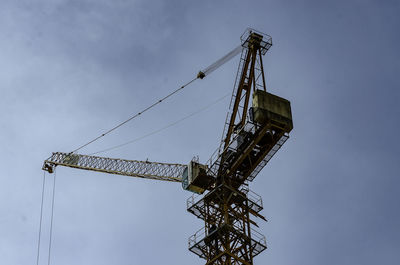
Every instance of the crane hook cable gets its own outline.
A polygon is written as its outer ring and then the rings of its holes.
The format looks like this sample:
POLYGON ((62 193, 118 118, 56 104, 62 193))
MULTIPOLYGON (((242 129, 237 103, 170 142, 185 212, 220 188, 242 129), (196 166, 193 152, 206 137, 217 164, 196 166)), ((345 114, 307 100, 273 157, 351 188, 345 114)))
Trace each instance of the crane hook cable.
POLYGON ((92 140, 72 151, 70 154, 74 153, 101 138, 115 130, 133 119, 139 116, 143 113, 147 111, 160 103, 178 92, 198 79, 202 79, 209 74, 227 62, 238 54, 239 54, 242 49, 241 45, 238 46, 224 56, 215 62, 198 73, 196 77, 172 92, 163 98, 154 103, 140 112, 139 112, 121 123, 102 134, 92 140))
MULTIPOLYGON (((46 171, 43 171, 42 191, 41 198, 40 216, 38 237, 37 250, 36 265, 39 265, 40 256, 42 233, 43 220, 44 212, 44 199, 45 195, 46 177, 46 171)), ((51 206, 51 211, 50 215, 51 215, 50 225, 49 238, 48 253, 47 260, 47 264, 50 265, 51 257, 52 243, 53 231, 54 209, 55 200, 56 182, 56 171, 54 171, 54 175, 52 188, 52 192, 51 197, 52 195, 51 206)))
POLYGON ((36 265, 39 265, 40 250, 41 242, 42 227, 43 213, 44 195, 46 178, 46 174, 45 176, 46 171, 43 171, 42 191, 41 198, 40 219, 39 222, 38 242, 37 247, 37 256, 36 265))
POLYGON ((52 196, 51 213, 50 230, 49 234, 49 238, 48 255, 48 265, 50 265, 51 257, 52 244, 53 234, 53 227, 54 211, 55 197, 56 187, 56 183, 57 171, 56 170, 54 171, 53 186, 52 196))

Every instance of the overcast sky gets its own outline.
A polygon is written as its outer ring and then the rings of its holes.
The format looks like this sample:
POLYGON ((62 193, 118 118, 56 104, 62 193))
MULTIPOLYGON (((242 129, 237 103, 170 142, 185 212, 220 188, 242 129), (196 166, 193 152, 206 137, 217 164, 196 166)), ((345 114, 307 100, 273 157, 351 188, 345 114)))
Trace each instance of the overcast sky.
MULTIPOLYGON (((199 71, 241 43, 239 37, 248 26, 273 36, 273 46, 264 58, 268 91, 291 100, 294 124, 290 139, 251 184, 251 189, 262 196, 267 223, 258 220, 261 232, 267 236, 268 249, 255 258, 255 264, 305 264, 310 265, 399 264, 400 228, 399 197, 400 145, 398 140, 400 108, 399 1, 350 0, 344 1, 216 1, 42 0, 2 0, 0 4, 0 148, 0 258, 3 265, 36 264, 43 173, 42 162, 55 151, 69 152, 154 102, 194 77, 199 71)), ((57 173, 51 258, 51 265, 205 264, 187 249, 187 239, 204 224, 186 211, 186 200, 191 194, 176 184, 89 172, 59 167, 57 173)), ((225 99, 193 117, 150 137, 101 155, 122 158, 186 164, 197 154, 204 163, 218 146, 230 98, 225 99)), ((227 64, 126 126, 80 152, 86 154, 134 139, 161 128, 215 101, 232 90, 238 62, 236 58, 227 64)), ((47 264, 50 221, 51 187, 54 175, 47 175, 40 264, 47 264)))

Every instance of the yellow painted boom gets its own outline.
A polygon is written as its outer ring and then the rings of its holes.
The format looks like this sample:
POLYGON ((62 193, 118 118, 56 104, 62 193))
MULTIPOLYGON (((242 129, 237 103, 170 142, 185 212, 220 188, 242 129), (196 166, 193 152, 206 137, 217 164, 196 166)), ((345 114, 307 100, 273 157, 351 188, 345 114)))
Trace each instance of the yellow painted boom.
POLYGON ((177 164, 163 163, 144 161, 129 160, 112 158, 93 156, 70 153, 54 152, 52 156, 44 161, 43 169, 52 174, 54 167, 59 166, 63 166, 106 173, 151 179, 176 182, 182 182, 182 176, 183 172, 187 167, 187 165, 177 164))

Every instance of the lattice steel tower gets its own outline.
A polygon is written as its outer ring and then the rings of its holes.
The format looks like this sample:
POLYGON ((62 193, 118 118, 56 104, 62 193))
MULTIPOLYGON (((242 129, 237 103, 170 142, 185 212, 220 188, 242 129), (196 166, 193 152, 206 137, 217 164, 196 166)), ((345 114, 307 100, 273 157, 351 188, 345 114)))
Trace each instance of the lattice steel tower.
POLYGON ((241 39, 243 48, 230 107, 220 147, 215 153, 216 158, 210 159, 207 175, 213 175, 217 181, 212 185, 212 189, 201 198, 197 196, 190 197, 187 203, 188 211, 204 221, 205 226, 189 238, 189 250, 206 260, 208 264, 253 264, 253 258, 267 248, 265 237, 256 231, 252 226, 258 226, 251 217, 265 218, 258 213, 263 209, 261 197, 248 189, 248 181, 252 181, 269 160, 288 138, 288 134, 292 128, 290 105, 289 101, 266 92, 266 88, 262 57, 273 44, 270 36, 248 29, 241 39), (253 100, 251 109, 249 105, 251 95, 253 100))

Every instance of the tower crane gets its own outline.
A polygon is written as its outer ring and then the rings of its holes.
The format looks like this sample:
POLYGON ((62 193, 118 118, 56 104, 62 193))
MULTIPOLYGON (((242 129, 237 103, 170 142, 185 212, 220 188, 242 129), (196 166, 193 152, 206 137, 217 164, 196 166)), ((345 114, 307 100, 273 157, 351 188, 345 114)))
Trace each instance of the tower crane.
POLYGON ((203 79, 207 74, 240 52, 241 55, 230 105, 224 128, 223 136, 220 145, 208 161, 202 165, 196 158, 186 164, 175 164, 119 159, 72 153, 55 152, 43 162, 43 170, 52 173, 57 165, 112 174, 175 182, 180 182, 185 190, 193 192, 187 201, 187 211, 204 221, 204 226, 189 238, 188 247, 191 252, 206 260, 206 265, 217 264, 253 264, 253 258, 267 248, 266 238, 253 227, 258 227, 253 217, 267 221, 260 213, 263 208, 261 196, 249 190, 249 182, 253 180, 286 141, 293 127, 291 109, 289 101, 266 91, 266 84, 262 58, 272 45, 272 37, 252 29, 247 29, 241 37, 241 46, 224 57, 217 63, 198 73, 197 78, 203 79))

